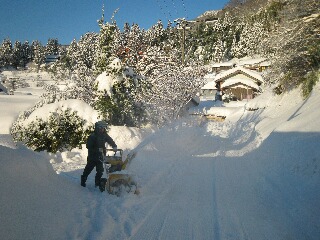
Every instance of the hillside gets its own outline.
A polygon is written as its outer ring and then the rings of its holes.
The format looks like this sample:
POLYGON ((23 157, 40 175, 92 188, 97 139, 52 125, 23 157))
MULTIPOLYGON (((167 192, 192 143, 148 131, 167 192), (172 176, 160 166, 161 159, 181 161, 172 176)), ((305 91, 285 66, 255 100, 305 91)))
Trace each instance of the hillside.
POLYGON ((304 89, 304 96, 307 96, 316 80, 313 74, 319 70, 320 54, 320 40, 319 36, 320 32, 320 5, 319 1, 311 0, 302 1, 298 0, 272 0, 268 1, 256 0, 249 0, 245 1, 230 1, 228 5, 223 9, 219 11, 209 11, 198 17, 196 21, 189 31, 189 35, 187 39, 190 48, 193 49, 188 52, 188 57, 192 59, 200 59, 206 62, 221 62, 236 58, 257 55, 268 58, 272 63, 272 70, 266 73, 265 76, 267 83, 275 88, 275 92, 281 93, 296 87, 302 84, 304 89))

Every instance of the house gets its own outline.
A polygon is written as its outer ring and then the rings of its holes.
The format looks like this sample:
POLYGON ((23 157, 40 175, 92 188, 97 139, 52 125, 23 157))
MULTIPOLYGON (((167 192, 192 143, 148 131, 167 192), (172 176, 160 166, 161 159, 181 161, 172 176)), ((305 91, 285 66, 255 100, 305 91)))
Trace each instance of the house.
POLYGON ((233 61, 227 61, 229 62, 215 63, 212 65, 212 72, 214 73, 218 73, 222 71, 231 69, 235 67, 236 63, 233 61))
POLYGON ((266 60, 266 61, 261 62, 259 68, 259 72, 261 72, 266 70, 270 68, 271 64, 271 62, 266 60))
POLYGON ((55 62, 59 60, 60 59, 60 55, 46 55, 45 59, 45 63, 48 64, 54 63, 55 62))
POLYGON ((259 58, 246 57, 245 58, 239 59, 237 66, 241 66, 248 69, 253 70, 259 71, 260 72, 265 70, 270 67, 271 63, 265 58, 257 57, 259 58))
POLYGON ((221 73, 216 76, 215 81, 217 84, 218 89, 222 91, 223 93, 228 95, 234 100, 252 99, 259 92, 261 92, 261 86, 264 82, 262 76, 258 72, 247 69, 243 67, 236 67, 229 70, 225 71, 221 73))
POLYGON ((214 100, 217 92, 218 90, 216 86, 217 83, 213 80, 209 82, 206 85, 201 88, 201 95, 200 95, 203 99, 210 100, 214 100))

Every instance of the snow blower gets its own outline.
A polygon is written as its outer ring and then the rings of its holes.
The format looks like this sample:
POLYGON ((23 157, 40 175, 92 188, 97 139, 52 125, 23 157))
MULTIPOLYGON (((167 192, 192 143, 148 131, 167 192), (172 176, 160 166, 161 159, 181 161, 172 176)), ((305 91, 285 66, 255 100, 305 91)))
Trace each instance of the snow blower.
POLYGON ((125 169, 127 165, 135 156, 135 154, 129 154, 123 162, 123 150, 119 149, 115 151, 112 149, 106 149, 106 155, 102 159, 106 173, 107 178, 101 178, 99 188, 102 193, 107 190, 109 194, 120 196, 122 193, 127 192, 127 193, 132 192, 135 194, 139 194, 139 192, 136 184, 132 177, 125 169))

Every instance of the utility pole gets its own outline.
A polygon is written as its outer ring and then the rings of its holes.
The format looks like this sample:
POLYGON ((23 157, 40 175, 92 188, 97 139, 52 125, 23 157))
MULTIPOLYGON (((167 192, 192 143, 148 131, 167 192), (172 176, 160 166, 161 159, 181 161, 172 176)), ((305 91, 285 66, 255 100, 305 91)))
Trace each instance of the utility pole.
POLYGON ((186 64, 185 63, 185 46, 186 34, 186 30, 190 29, 191 28, 187 26, 188 22, 183 18, 184 19, 179 19, 178 26, 177 30, 182 30, 182 45, 181 49, 182 53, 182 65, 186 64))

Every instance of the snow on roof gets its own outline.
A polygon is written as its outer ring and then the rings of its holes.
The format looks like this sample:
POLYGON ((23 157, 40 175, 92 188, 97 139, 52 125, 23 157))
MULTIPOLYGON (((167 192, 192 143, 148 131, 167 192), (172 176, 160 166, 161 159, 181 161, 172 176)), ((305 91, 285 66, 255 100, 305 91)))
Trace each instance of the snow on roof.
POLYGON ((258 64, 267 60, 266 58, 257 58, 248 57, 240 59, 239 60, 239 64, 240 66, 247 65, 251 65, 258 64))
POLYGON ((215 81, 211 81, 207 83, 207 84, 200 89, 205 90, 217 89, 216 86, 216 82, 215 81))
POLYGON ((238 63, 238 59, 236 58, 235 58, 231 59, 231 60, 227 62, 223 62, 217 63, 212 64, 212 67, 232 67, 233 65, 238 63))
POLYGON ((314 20, 320 16, 320 14, 314 14, 310 15, 306 17, 303 18, 304 23, 305 22, 309 22, 314 20))
POLYGON ((216 75, 216 73, 211 73, 206 75, 205 74, 204 79, 214 79, 216 75))
POLYGON ((236 63, 233 61, 229 61, 227 62, 215 63, 211 66, 214 67, 230 67, 234 65, 236 63))
POLYGON ((271 64, 271 62, 269 61, 263 61, 265 62, 261 62, 260 65, 261 66, 270 66, 271 64))
POLYGON ((223 80, 230 75, 235 74, 233 73, 241 72, 246 74, 257 80, 261 83, 263 83, 264 82, 262 76, 257 72, 244 68, 240 66, 238 66, 238 67, 227 70, 220 73, 216 76, 215 81, 218 82, 223 80))
POLYGON ((245 85, 244 87, 248 87, 247 86, 255 89, 260 91, 260 89, 258 85, 254 82, 248 79, 236 78, 230 78, 232 79, 228 79, 224 82, 223 82, 221 86, 222 88, 226 88, 236 84, 240 84, 238 83, 245 85))

